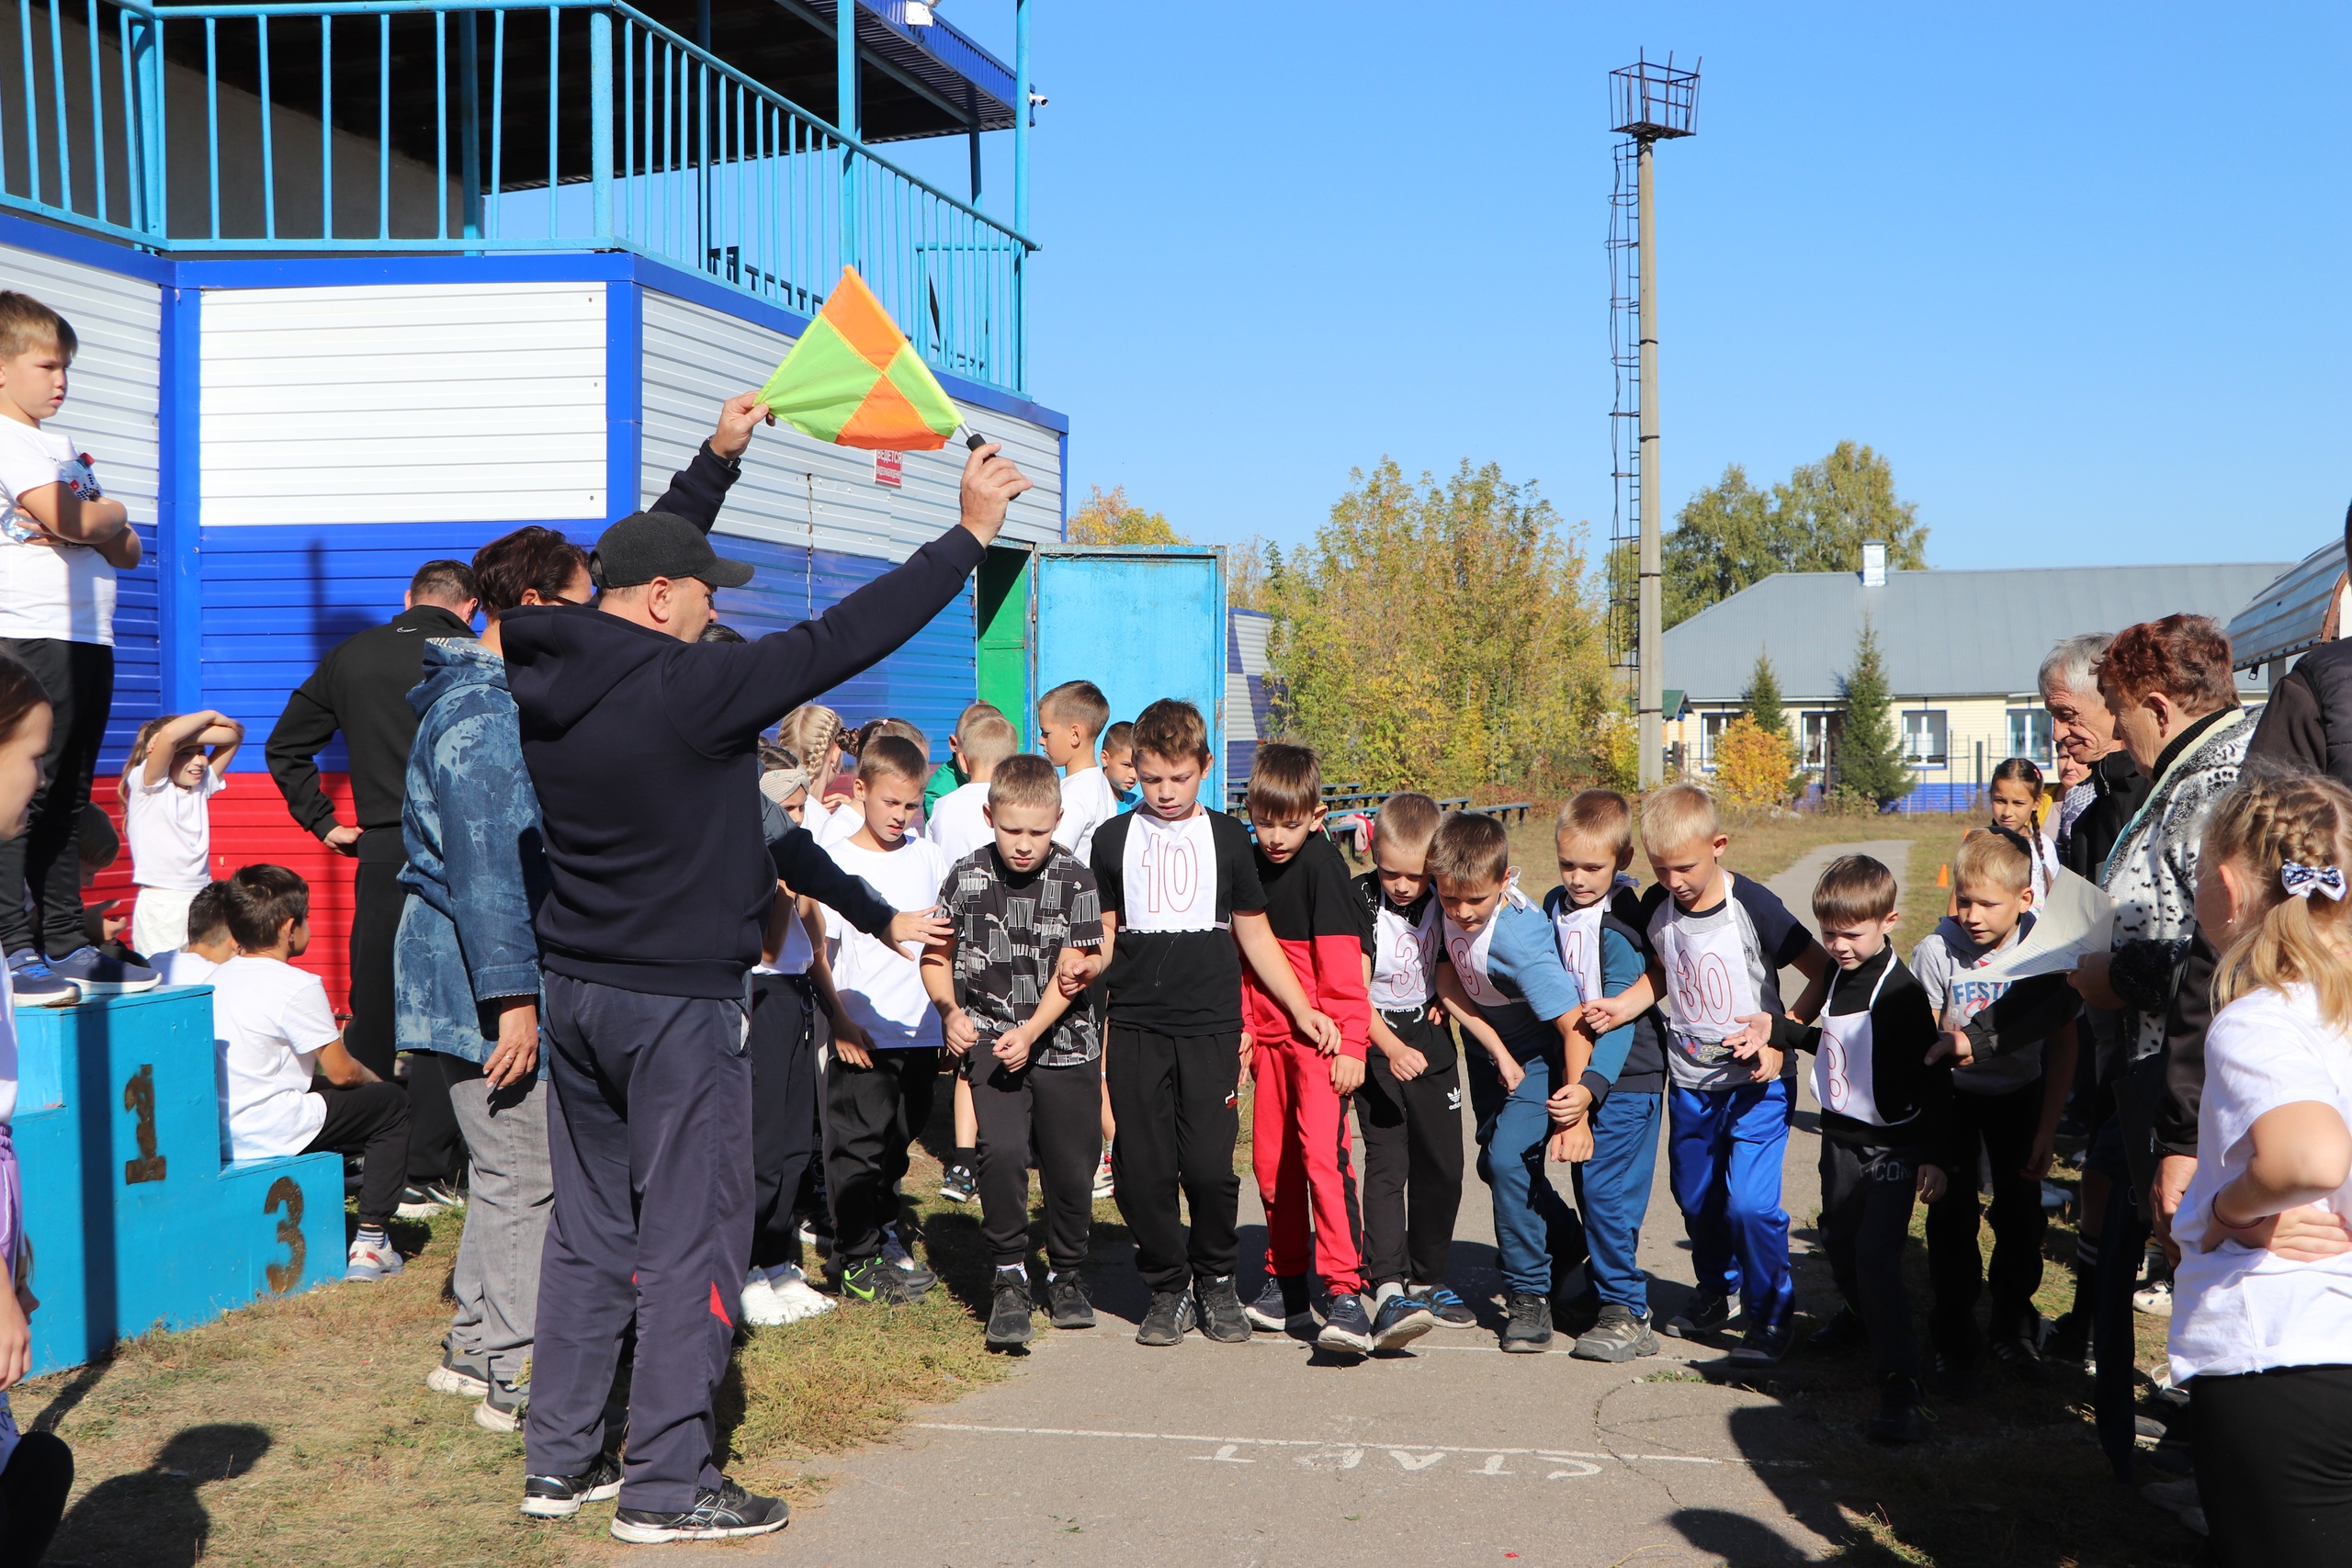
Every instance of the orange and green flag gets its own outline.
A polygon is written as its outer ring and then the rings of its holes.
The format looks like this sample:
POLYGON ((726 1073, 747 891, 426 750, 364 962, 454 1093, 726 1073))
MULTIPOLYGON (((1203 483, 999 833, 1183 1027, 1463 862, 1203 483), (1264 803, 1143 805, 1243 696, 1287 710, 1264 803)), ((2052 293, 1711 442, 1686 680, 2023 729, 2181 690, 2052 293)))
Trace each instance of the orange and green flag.
POLYGON ((962 421, 960 413, 910 344, 854 268, 845 268, 836 288, 761 392, 772 412, 812 438, 855 448, 918 451, 940 449, 962 421))

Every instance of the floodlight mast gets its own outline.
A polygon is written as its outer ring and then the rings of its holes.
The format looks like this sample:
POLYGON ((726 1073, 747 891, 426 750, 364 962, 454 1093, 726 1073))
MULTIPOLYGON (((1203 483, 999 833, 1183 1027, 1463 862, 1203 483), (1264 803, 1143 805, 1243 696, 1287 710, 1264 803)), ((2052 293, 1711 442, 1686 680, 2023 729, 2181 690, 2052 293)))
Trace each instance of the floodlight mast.
POLYGON ((1634 65, 1611 71, 1613 130, 1625 139, 1617 149, 1610 245, 1612 264, 1612 356, 1617 371, 1617 395, 1612 419, 1616 504, 1608 573, 1611 601, 1609 624, 1617 664, 1634 677, 1639 787, 1650 789, 1664 782, 1662 626, 1662 531, 1659 488, 1653 152, 1655 142, 1693 135, 1700 72, 1646 61, 1645 51, 1634 65), (1636 560, 1634 592, 1625 594, 1624 547, 1631 544, 1636 560), (1623 433, 1628 421, 1636 428, 1630 452, 1623 433), (1630 354, 1623 340, 1629 326, 1634 339, 1630 354))

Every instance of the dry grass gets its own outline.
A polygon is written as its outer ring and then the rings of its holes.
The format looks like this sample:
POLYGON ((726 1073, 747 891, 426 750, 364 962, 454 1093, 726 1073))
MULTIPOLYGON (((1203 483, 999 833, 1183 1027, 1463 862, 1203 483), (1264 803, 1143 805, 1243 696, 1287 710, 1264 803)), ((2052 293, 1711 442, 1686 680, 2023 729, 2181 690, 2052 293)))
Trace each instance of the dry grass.
MULTIPOLYGON (((528 1522, 515 1511, 523 1473, 522 1439, 477 1428, 470 1402, 428 1393, 422 1380, 437 1362, 450 1309, 443 1292, 462 1222, 449 1215, 427 1224, 397 1224, 396 1240, 418 1251, 401 1278, 371 1287, 340 1285, 243 1309, 198 1329, 126 1343, 108 1362, 28 1382, 15 1398, 19 1422, 57 1430, 76 1450, 76 1496, 48 1561, 61 1568, 136 1568, 196 1562, 257 1565, 543 1565, 605 1560, 609 1508, 590 1509, 570 1523, 528 1522)), ((944 1281, 924 1303, 888 1314, 851 1303, 809 1324, 756 1331, 741 1344, 719 1404, 730 1472, 755 1488, 801 1497, 812 1488, 798 1461, 884 1435, 910 1407, 1005 1375, 1003 1362, 988 1357, 968 1304, 986 1286, 975 1218, 933 1201, 924 1206, 932 1258, 944 1281)), ((909 1191, 936 1192, 937 1166, 919 1155, 909 1191)))

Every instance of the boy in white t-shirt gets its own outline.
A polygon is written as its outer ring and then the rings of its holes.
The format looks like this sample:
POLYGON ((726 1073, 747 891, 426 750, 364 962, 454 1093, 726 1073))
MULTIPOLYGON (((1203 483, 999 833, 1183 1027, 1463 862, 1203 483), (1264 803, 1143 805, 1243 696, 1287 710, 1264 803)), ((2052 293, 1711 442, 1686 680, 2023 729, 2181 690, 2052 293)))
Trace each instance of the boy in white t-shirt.
POLYGON ((290 964, 309 946, 307 883, 280 865, 258 864, 241 868, 227 885, 228 922, 239 953, 211 973, 216 1055, 227 1156, 239 1162, 314 1152, 365 1153, 365 1172, 358 1201, 358 1229, 348 1256, 346 1280, 371 1280, 401 1272, 404 1265, 385 1234, 405 1180, 409 1116, 405 1091, 382 1080, 346 1051, 321 980, 290 964))
MULTIPOLYGON (((909 1145, 929 1117, 943 1041, 942 1022, 922 985, 917 954, 884 943, 854 929, 828 909, 824 927, 837 1005, 824 1094, 831 1145, 826 1156, 827 1184, 834 1210, 836 1241, 831 1261, 847 1296, 879 1304, 901 1303, 927 1289, 935 1277, 916 1266, 900 1232, 899 1184, 907 1172, 909 1145)), ((935 845, 908 830, 919 809, 928 765, 922 750, 900 736, 876 736, 861 750, 854 795, 863 820, 852 837, 830 847, 836 861, 903 912, 934 908, 949 865, 935 845)))
POLYGON ((112 705, 116 573, 137 566, 142 547, 122 503, 105 496, 89 458, 70 437, 44 425, 61 409, 78 342, 72 327, 51 308, 22 293, 0 290, 0 650, 31 670, 52 705, 53 728, 26 833, 0 842, 0 945, 13 972, 17 1005, 51 1006, 153 984, 152 976, 101 954, 85 938, 75 838, 112 705))
POLYGON ((185 945, 148 957, 165 987, 208 985, 214 971, 237 954, 237 945, 228 924, 228 882, 216 880, 194 896, 187 908, 185 945))
POLYGON ((153 955, 176 949, 185 939, 190 903, 210 882, 209 799, 225 787, 225 771, 242 743, 243 726, 238 721, 214 710, 150 719, 139 730, 119 784, 138 897, 132 916, 131 946, 138 953, 153 955))
POLYGON ((1119 813, 1118 796, 1098 763, 1097 740, 1109 720, 1110 706, 1101 689, 1089 681, 1072 681, 1047 691, 1038 703, 1039 749, 1062 773, 1062 816, 1054 839, 1083 863, 1090 860, 1094 831, 1102 823, 1119 813))

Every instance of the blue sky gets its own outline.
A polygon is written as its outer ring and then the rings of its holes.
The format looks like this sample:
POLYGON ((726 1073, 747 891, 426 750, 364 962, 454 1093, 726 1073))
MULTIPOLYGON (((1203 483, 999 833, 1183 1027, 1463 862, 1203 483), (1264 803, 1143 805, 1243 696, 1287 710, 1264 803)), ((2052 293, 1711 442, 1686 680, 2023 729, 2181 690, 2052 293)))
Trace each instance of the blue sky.
MULTIPOLYGON (((1887 453, 1940 567, 2296 558, 2329 537, 2352 497, 2352 9, 2337 6, 1726 6, 1035 4, 1035 75, 1048 96, 1033 144, 1032 386, 1070 417, 1072 488, 1120 484, 1197 540, 1308 539, 1355 468, 1391 455, 1409 471, 1491 460, 1604 532, 1611 508, 1605 231, 1611 170, 1606 73, 1644 49, 1704 58, 1698 136, 1660 151, 1658 204, 1665 495, 1668 513, 1733 461, 1764 482, 1852 437, 1887 453)), ((1010 47, 1005 0, 949 0, 944 13, 995 46, 1010 47)), ((991 137, 989 209, 1010 211, 1008 137, 991 137)), ((961 193, 961 147, 932 146, 921 162, 961 193)))

